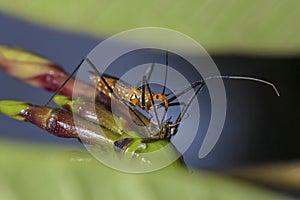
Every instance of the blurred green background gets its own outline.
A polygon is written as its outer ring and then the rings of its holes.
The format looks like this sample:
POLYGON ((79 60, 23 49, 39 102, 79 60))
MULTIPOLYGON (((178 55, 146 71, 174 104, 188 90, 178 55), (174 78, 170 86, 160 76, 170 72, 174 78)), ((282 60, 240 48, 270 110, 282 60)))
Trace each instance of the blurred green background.
MULTIPOLYGON (((160 1, 156 0, 148 1, 129 0, 125 1, 106 1, 102 0, 76 1, 66 0, 62 1, 54 0, 50 2, 39 0, 26 0, 20 1, 0 0, 0 11, 10 14, 40 25, 104 38, 116 33, 133 28, 149 26, 155 26, 173 29, 190 36, 202 45, 211 54, 228 54, 275 55, 286 56, 299 55, 300 47, 299 26, 297 22, 300 18, 300 1, 294 0, 263 0, 243 1, 233 0, 223 1, 219 0, 185 1, 160 1)), ((91 158, 83 156, 83 162, 81 156, 66 153, 70 148, 65 149, 60 146, 28 145, 3 140, 0 144, 0 199, 97 199, 101 198, 112 199, 205 199, 289 199, 284 196, 251 186, 242 182, 202 172, 189 173, 178 169, 166 169, 162 171, 143 175, 135 175, 123 174, 104 167, 91 158)), ((296 185, 300 183, 296 181, 296 185)))
POLYGON ((191 37, 201 44, 210 53, 234 53, 239 52, 255 54, 298 54, 300 49, 300 43, 298 19, 300 18, 300 2, 297 0, 229 0, 225 1, 217 0, 201 0, 175 1, 167 0, 163 1, 159 0, 146 1, 130 0, 124 1, 94 0, 78 1, 66 0, 62 1, 56 0, 49 2, 38 0, 31 1, 27 0, 20 1, 0 0, 0 10, 4 11, 40 24, 104 37, 137 27, 154 26, 173 29, 183 33, 191 37))

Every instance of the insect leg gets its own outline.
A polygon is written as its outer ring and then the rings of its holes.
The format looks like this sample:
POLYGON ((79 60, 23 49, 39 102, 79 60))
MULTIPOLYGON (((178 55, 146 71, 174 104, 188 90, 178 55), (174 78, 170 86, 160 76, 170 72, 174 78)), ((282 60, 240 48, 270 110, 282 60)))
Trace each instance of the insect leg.
POLYGON ((169 64, 168 58, 168 54, 169 54, 167 50, 166 52, 166 69, 165 76, 164 85, 163 89, 162 94, 165 94, 166 85, 167 81, 168 71, 168 62, 169 64))
POLYGON ((110 92, 113 96, 115 98, 119 100, 120 100, 120 97, 116 94, 115 94, 113 90, 109 85, 106 80, 103 76, 97 69, 93 63, 91 62, 89 58, 85 58, 85 59, 94 70, 96 73, 104 83, 107 88, 108 88, 110 92))
POLYGON ((145 89, 146 85, 145 87, 146 80, 146 76, 143 76, 142 92, 142 109, 145 110, 145 89))
MULTIPOLYGON (((147 69, 146 73, 143 77, 142 83, 140 82, 137 84, 140 85, 142 84, 142 86, 137 89, 142 90, 142 109, 145 110, 145 86, 146 88, 145 83, 147 82, 149 83, 150 78, 152 74, 155 63, 151 63, 153 64, 147 69)), ((155 105, 153 104, 152 104, 153 106, 155 105)))
MULTIPOLYGON (((152 63, 150 67, 149 66, 145 74, 145 75, 147 78, 147 82, 149 83, 151 77, 155 64, 156 63, 152 63)), ((142 85, 142 81, 139 81, 137 85, 138 86, 142 85)), ((138 89, 141 89, 141 87, 138 87, 138 89)))
MULTIPOLYGON (((165 77, 163 89, 162 94, 165 94, 167 80, 168 72, 169 58, 168 59, 169 53, 170 52, 166 51, 166 68, 165 77)), ((162 105, 164 105, 165 110, 164 111, 163 116, 161 120, 161 124, 163 123, 168 109, 168 103, 166 106, 166 104, 164 101, 162 105)), ((169 104, 169 101, 167 101, 168 102, 169 104)))
POLYGON ((53 94, 50 98, 46 103, 44 106, 46 107, 51 101, 61 90, 74 75, 79 69, 81 65, 84 61, 84 59, 81 60, 81 61, 69 76, 60 86, 53 94))
POLYGON ((184 102, 173 102, 175 103, 171 103, 170 102, 169 107, 175 106, 179 106, 181 105, 185 106, 187 104, 184 102))
POLYGON ((176 124, 179 124, 186 113, 189 107, 193 101, 194 99, 201 90, 205 84, 206 83, 202 80, 200 84, 199 83, 199 87, 194 94, 188 101, 187 103, 182 110, 176 121, 176 124))
POLYGON ((199 80, 201 81, 197 81, 186 87, 182 89, 180 90, 182 91, 177 92, 174 96, 168 99, 168 101, 169 103, 173 101, 179 97, 183 95, 192 89, 202 84, 203 80, 199 80))
POLYGON ((153 106, 153 108, 155 115, 159 128, 160 130, 161 128, 161 124, 159 119, 158 118, 157 109, 156 111, 156 106, 154 104, 154 100, 152 94, 152 92, 148 83, 146 79, 146 76, 144 76, 143 79, 144 85, 146 85, 149 92, 151 102, 153 106))

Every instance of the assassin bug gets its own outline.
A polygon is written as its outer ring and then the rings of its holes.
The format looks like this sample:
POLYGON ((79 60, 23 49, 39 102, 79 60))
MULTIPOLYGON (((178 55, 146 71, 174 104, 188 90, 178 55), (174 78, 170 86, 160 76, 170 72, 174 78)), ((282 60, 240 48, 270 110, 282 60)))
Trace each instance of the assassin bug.
MULTIPOLYGON (((149 80, 154 67, 153 63, 152 66, 147 70, 146 74, 143 78, 143 85, 138 88, 133 86, 126 82, 114 77, 103 74, 101 77, 99 73, 91 73, 90 78, 94 81, 97 91, 108 95, 111 97, 117 96, 118 98, 126 101, 134 106, 137 106, 141 108, 146 111, 149 111, 156 104, 154 103, 162 101, 166 110, 167 108, 168 110, 169 102, 167 99, 167 95, 165 93, 165 89, 160 93, 154 93, 149 90, 149 87, 146 91, 145 83, 150 81, 149 80), (113 90, 114 90, 115 95, 111 95, 113 90)), ((168 51, 166 54, 166 67, 168 64, 168 51)), ((93 65, 88 59, 89 65, 93 65)), ((93 67, 95 70, 96 68, 94 65, 93 67)), ((167 69, 166 71, 166 78, 167 76, 167 69)))
POLYGON ((169 139, 176 134, 181 121, 185 115, 191 104, 194 99, 201 90, 207 81, 211 79, 229 79, 246 80, 259 82, 271 86, 274 90, 277 95, 280 96, 278 91, 274 84, 264 80, 256 78, 251 77, 235 76, 216 76, 208 77, 202 80, 197 81, 186 87, 182 89, 174 95, 168 99, 169 94, 165 94, 166 82, 167 82, 168 62, 168 51, 166 51, 166 71, 163 89, 162 93, 157 94, 152 91, 148 83, 154 66, 153 64, 147 71, 146 75, 143 76, 143 85, 139 88, 134 87, 129 84, 125 82, 120 80, 121 84, 116 84, 117 80, 118 79, 110 77, 108 80, 106 75, 102 75, 96 68, 92 62, 88 59, 86 59, 88 62, 97 73, 93 74, 92 78, 96 84, 98 91, 102 92, 119 100, 125 100, 126 103, 130 103, 131 105, 138 106, 147 111, 149 110, 150 106, 154 111, 156 118, 158 128, 159 126, 159 131, 155 132, 155 134, 151 134, 149 138, 145 141, 149 140, 149 141, 161 139, 169 139), (179 96, 183 95, 193 88, 197 88, 194 94, 187 102, 171 104, 174 105, 178 105, 183 104, 184 106, 178 117, 174 123, 169 120, 165 120, 165 115, 171 102, 178 98, 179 96), (155 101, 163 101, 163 103, 158 106, 166 108, 161 120, 158 119, 157 112, 157 108, 155 105, 155 101), (131 98, 122 98, 125 96, 131 98), (122 88, 121 83, 124 86, 122 88), (117 93, 113 92, 117 90, 117 93), (114 82, 114 84, 110 83, 114 82))
MULTIPOLYGON (((142 80, 143 84, 141 88, 122 88, 139 98, 137 102, 130 99, 123 98, 111 88, 112 82, 98 71, 88 59, 83 60, 90 63, 96 74, 107 88, 106 93, 100 91, 104 88, 98 88, 103 98, 102 101, 95 104, 96 109, 96 113, 91 113, 89 109, 91 105, 91 99, 83 100, 85 95, 94 93, 95 91, 93 86, 78 80, 77 81, 82 97, 72 101, 67 97, 63 96, 55 96, 59 93, 66 95, 71 98, 74 84, 73 74, 79 69, 80 64, 71 75, 67 75, 59 66, 45 59, 23 50, 1 46, 0 51, 0 67, 13 76, 20 78, 27 83, 39 87, 56 91, 49 101, 53 100, 68 110, 48 107, 48 103, 43 106, 37 106, 27 103, 18 101, 6 100, 0 101, 0 111, 5 114, 13 118, 30 122, 47 131, 59 137, 72 138, 78 138, 81 142, 105 147, 103 151, 110 149, 116 149, 133 157, 138 159, 141 163, 148 163, 142 153, 151 152, 161 148, 170 143, 170 138, 175 135, 182 120, 196 96, 204 86, 206 81, 214 78, 231 79, 242 79, 261 82, 273 86, 277 94, 279 93, 273 84, 260 79, 248 77, 228 76, 208 77, 193 83, 191 85, 184 88, 172 96, 165 94, 166 77, 162 94, 155 99, 156 95, 148 85, 149 77, 143 76, 142 80), (171 103, 180 96, 193 89, 197 90, 184 105, 175 122, 173 122, 169 119, 165 120, 165 115, 171 103), (155 114, 160 106, 166 108, 160 121, 156 113, 155 115, 157 123, 150 122, 144 115, 133 107, 138 106, 147 111, 152 109, 155 114), (135 118, 134 122, 141 122, 143 126, 137 128, 127 120, 126 115, 121 111, 125 108, 128 108, 135 118), (103 101, 105 98, 116 103, 119 115, 113 117, 107 101, 103 101), (78 115, 80 124, 74 124, 73 118, 78 115), (75 101, 84 102, 83 104, 88 106, 76 106, 75 101), (22 73, 21 69, 33 72, 35 73, 22 73), (116 124, 114 117, 122 124, 116 124), (77 133, 78 129, 83 131, 81 135, 77 133), (163 103, 156 105, 158 101, 163 101, 163 103), (99 132, 99 125, 103 129, 99 132), (150 104, 145 103, 147 98, 150 104), (14 56, 6 56, 11 53, 14 56), (168 99, 166 104, 164 98, 168 99), (24 57, 29 59, 24 61, 24 57), (39 68, 36 66, 44 66, 39 68)), ((175 146, 170 154, 178 155, 175 146)), ((166 75, 168 67, 168 61, 166 61, 166 75)))

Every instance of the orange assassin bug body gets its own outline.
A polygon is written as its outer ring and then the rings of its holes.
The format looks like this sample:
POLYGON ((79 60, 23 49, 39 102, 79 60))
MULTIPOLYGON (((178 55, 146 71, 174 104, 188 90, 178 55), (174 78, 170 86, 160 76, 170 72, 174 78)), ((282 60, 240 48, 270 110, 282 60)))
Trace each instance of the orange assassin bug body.
MULTIPOLYGON (((148 90, 144 90, 144 95, 142 90, 127 83, 117 78, 105 75, 102 75, 105 80, 109 86, 119 98, 124 100, 130 103, 135 106, 139 106, 141 108, 146 111, 149 111, 153 105, 152 101, 151 100, 151 95, 154 102, 163 102, 164 104, 165 109, 168 109, 169 102, 168 102, 166 94, 160 93, 161 94, 152 93, 148 90), (143 101, 143 95, 144 97, 144 104, 143 101)), ((107 87, 102 78, 97 75, 91 74, 90 77, 93 81, 95 85, 98 92, 102 92, 104 95, 108 95, 109 97, 113 97, 111 93, 111 90, 107 87)))

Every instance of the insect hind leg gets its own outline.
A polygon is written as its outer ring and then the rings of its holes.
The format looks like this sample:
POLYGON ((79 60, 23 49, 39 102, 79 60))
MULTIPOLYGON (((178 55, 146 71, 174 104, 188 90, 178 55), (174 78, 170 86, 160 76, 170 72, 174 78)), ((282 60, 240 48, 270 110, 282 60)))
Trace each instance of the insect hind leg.
POLYGON ((49 105, 49 104, 53 99, 63 88, 73 77, 77 71, 78 71, 85 59, 82 59, 81 61, 69 76, 59 87, 52 95, 49 99, 44 106, 45 106, 45 107, 49 105))

